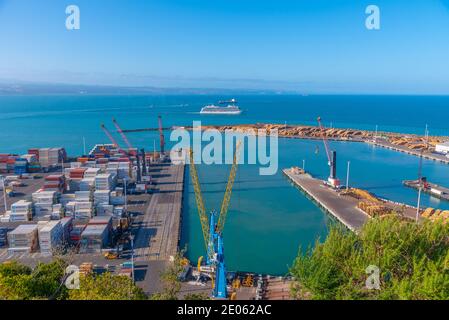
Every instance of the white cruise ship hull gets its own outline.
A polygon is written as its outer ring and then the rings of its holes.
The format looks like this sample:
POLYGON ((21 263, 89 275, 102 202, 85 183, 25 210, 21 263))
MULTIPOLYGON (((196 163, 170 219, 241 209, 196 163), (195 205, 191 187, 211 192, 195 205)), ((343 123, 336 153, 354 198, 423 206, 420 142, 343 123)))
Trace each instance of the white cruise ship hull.
POLYGON ((200 114, 217 115, 239 115, 243 112, 241 110, 231 111, 227 110, 219 111, 214 111, 202 110, 201 109, 200 114))

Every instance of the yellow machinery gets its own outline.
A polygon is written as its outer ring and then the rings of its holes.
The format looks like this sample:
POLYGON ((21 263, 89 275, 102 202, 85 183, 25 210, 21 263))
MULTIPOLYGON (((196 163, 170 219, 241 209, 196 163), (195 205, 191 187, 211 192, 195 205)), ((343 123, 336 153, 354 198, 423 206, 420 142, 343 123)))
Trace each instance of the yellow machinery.
POLYGON ((194 161, 193 152, 191 149, 189 153, 190 157, 190 172, 195 193, 195 198, 198 210, 198 214, 200 219, 202 230, 204 242, 207 252, 208 246, 207 248, 209 233, 209 219, 207 215, 203 200, 202 195, 201 189, 194 161))
POLYGON ((254 283, 254 277, 251 275, 247 275, 243 281, 242 284, 245 287, 253 287, 254 283))
POLYGON ((182 258, 180 262, 181 266, 185 267, 190 265, 190 263, 188 259, 186 258, 182 258))
POLYGON ((109 251, 105 253, 104 256, 105 258, 109 260, 113 260, 118 258, 118 254, 117 253, 112 251, 109 251))
POLYGON ((235 289, 239 289, 241 286, 241 282, 239 278, 235 278, 237 279, 233 280, 232 284, 232 288, 235 289))
POLYGON ((198 271, 202 270, 201 269, 201 265, 203 260, 203 256, 201 256, 198 258, 197 267, 198 271))

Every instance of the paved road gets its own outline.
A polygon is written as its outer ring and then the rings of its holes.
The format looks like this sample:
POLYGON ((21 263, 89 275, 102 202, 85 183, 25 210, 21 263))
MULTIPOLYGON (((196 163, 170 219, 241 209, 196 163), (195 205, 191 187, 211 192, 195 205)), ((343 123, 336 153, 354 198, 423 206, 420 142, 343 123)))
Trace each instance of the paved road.
POLYGON ((159 165, 152 168, 152 175, 156 181, 156 188, 150 199, 144 215, 141 219, 137 220, 138 228, 135 237, 136 261, 160 260, 169 260, 171 256, 175 255, 178 249, 178 244, 180 236, 180 227, 182 200, 184 177, 184 165, 159 165))

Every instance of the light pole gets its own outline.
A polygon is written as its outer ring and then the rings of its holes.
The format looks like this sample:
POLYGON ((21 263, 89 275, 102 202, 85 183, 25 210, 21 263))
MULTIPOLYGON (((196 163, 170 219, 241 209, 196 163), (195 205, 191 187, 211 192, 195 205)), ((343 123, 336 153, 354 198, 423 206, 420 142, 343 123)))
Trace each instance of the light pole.
POLYGON ((134 241, 133 243, 134 239, 134 235, 131 234, 130 236, 131 242, 131 254, 132 270, 132 280, 133 284, 135 282, 134 269, 134 241))
POLYGON ((154 142, 153 140, 154 144, 153 148, 154 147, 153 159, 154 157, 153 162, 156 162, 156 141, 154 138, 154 142))
POLYGON ((428 124, 426 124, 425 131, 426 147, 427 148, 428 148, 429 134, 428 128, 428 124))
POLYGON ((348 161, 347 164, 347 170, 346 185, 346 190, 350 189, 349 188, 349 181, 350 165, 350 161, 348 161))
POLYGON ((421 182, 420 185, 418 192, 417 210, 416 213, 416 222, 420 221, 419 220, 420 210, 420 203, 422 187, 421 186, 421 182))
POLYGON ((124 202, 125 200, 124 208, 126 212, 127 210, 127 182, 126 178, 123 179, 124 183, 124 199, 125 197, 124 202))
POLYGON ((5 178, 5 177, 2 177, 2 181, 3 193, 4 206, 5 212, 5 214, 6 216, 7 208, 6 191, 5 178))

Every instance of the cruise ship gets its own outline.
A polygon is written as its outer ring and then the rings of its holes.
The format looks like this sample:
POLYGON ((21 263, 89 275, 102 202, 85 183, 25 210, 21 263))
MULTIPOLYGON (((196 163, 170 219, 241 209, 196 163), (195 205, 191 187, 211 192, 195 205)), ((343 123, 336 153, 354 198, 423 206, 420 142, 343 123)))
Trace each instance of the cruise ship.
POLYGON ((221 114, 234 115, 238 115, 242 113, 242 111, 236 104, 236 99, 232 99, 228 101, 222 101, 218 102, 218 105, 208 105, 206 106, 201 109, 200 114, 221 114), (227 106, 219 106, 226 104, 227 104, 227 106))

